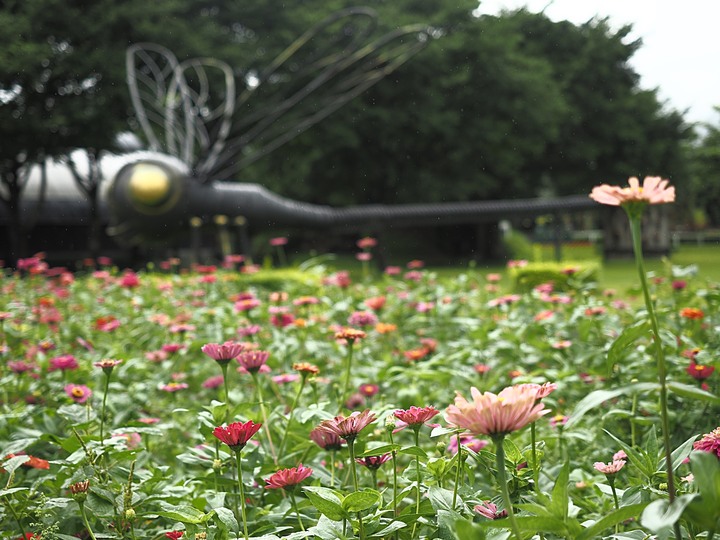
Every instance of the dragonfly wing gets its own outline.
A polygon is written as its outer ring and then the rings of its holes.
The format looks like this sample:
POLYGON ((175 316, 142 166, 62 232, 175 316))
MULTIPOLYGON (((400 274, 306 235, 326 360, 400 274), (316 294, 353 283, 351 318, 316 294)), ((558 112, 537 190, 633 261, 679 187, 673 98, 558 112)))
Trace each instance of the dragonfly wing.
POLYGON ((430 42, 427 27, 418 25, 399 28, 376 39, 370 37, 375 21, 372 10, 357 8, 336 13, 306 33, 288 48, 255 82, 255 87, 245 89, 238 99, 236 110, 241 114, 234 122, 224 150, 219 154, 212 168, 207 170, 207 175, 218 180, 230 178, 243 168, 278 148, 323 119, 406 62, 430 42))

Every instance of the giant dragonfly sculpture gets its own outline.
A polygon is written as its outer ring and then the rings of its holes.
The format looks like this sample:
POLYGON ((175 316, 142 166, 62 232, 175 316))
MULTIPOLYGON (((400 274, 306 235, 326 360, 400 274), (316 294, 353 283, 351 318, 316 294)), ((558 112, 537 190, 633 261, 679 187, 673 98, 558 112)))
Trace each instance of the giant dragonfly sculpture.
MULTIPOLYGON (((133 244, 166 237, 168 233, 186 230, 190 215, 203 218, 220 215, 247 220, 253 229, 294 226, 335 229, 490 221, 508 213, 544 211, 547 201, 520 201, 402 205, 378 205, 335 208, 298 202, 274 194, 259 185, 224 181, 238 176, 243 168, 283 145, 401 66, 430 42, 430 35, 426 26, 404 26, 373 40, 375 13, 363 7, 339 11, 307 31, 261 73, 246 74, 238 86, 228 65, 213 59, 197 59, 178 62, 169 51, 156 45, 141 44, 130 47, 127 54, 128 81, 138 123, 156 158, 131 162, 118 172, 109 192, 110 234, 133 244)), ((566 200, 562 205, 587 207, 585 199, 566 200)))

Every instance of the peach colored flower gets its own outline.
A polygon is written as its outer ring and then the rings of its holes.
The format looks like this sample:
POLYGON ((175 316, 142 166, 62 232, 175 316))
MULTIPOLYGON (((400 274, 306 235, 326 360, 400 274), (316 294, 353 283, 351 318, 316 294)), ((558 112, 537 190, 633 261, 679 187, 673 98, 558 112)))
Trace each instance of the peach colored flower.
POLYGON ((544 415, 550 412, 539 401, 537 385, 518 385, 505 388, 497 395, 490 392, 481 393, 475 386, 471 388, 472 401, 468 402, 461 394, 457 393, 454 404, 447 407, 445 414, 446 421, 453 426, 464 428, 476 435, 480 434, 489 435, 501 435, 516 431, 537 420, 544 415))
POLYGON ((629 187, 612 186, 605 184, 594 187, 590 195, 591 198, 599 203, 614 206, 620 206, 629 203, 643 202, 649 204, 661 204, 674 202, 675 198, 675 188, 667 185, 670 182, 659 177, 645 177, 641 187, 638 178, 632 176, 628 181, 629 187))
POLYGON ((617 473, 625 466, 626 462, 625 460, 615 460, 607 464, 600 462, 595 462, 593 466, 598 471, 607 475, 611 475, 617 473))

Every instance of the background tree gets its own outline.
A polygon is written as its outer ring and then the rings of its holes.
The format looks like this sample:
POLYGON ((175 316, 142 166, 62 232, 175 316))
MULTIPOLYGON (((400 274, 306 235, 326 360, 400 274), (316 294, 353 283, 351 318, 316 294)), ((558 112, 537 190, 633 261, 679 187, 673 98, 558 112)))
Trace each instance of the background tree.
MULTIPOLYGON (((720 226, 720 123, 714 125, 706 124, 707 131, 697 142, 689 147, 691 170, 691 179, 688 206, 697 210, 692 223, 697 226, 709 225, 720 226)), ((720 114, 720 106, 714 109, 720 114)))

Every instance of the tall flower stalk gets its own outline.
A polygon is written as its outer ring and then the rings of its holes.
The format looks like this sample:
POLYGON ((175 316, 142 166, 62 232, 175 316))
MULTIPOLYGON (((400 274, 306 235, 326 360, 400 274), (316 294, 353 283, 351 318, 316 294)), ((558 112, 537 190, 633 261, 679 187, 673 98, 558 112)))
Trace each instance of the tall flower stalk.
MULTIPOLYGON (((650 325, 652 330, 660 391, 660 404, 661 424, 666 463, 668 492, 670 504, 676 499, 668 410, 666 377, 667 367, 657 317, 648 286, 643 257, 641 222, 646 205, 670 203, 675 201, 675 188, 668 186, 668 181, 657 177, 646 177, 641 187, 638 178, 629 178, 629 187, 622 188, 605 184, 595 187, 589 196, 601 204, 623 207, 629 220, 636 266, 650 325)), ((679 540, 680 536, 679 526, 675 524, 675 535, 679 540)))
POLYGON ((341 340, 345 340, 347 347, 345 376, 342 390, 339 396, 338 411, 338 415, 341 412, 348 397, 352 369, 354 345, 356 341, 366 337, 366 332, 352 328, 346 328, 335 334, 335 339, 341 340))
POLYGON ((105 377, 105 381, 103 398, 100 421, 100 445, 104 446, 104 428, 107 402, 107 398, 109 391, 109 386, 112 373, 116 365, 121 364, 121 360, 104 359, 94 363, 94 366, 99 367, 103 370, 105 377))
POLYGON ((244 490, 244 485, 242 480, 241 455, 242 450, 250 439, 260 428, 263 424, 257 424, 250 420, 244 423, 239 422, 235 422, 225 426, 218 426, 213 431, 213 435, 222 442, 228 445, 235 455, 237 468, 237 480, 239 491, 241 507, 241 518, 243 525, 243 529, 245 540, 249 538, 244 490))

